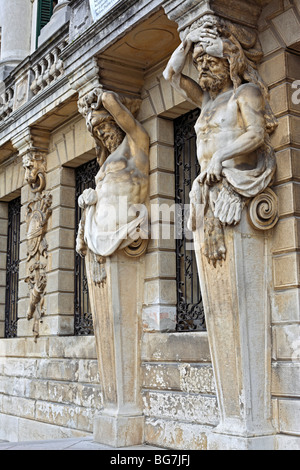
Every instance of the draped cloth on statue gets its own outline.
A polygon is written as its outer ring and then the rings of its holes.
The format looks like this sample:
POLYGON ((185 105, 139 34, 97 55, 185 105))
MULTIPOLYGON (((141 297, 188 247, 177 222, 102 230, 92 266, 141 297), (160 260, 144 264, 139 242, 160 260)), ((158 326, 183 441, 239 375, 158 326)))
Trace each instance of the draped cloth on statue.
POLYGON ((128 217, 129 221, 124 219, 124 224, 121 217, 114 213, 114 205, 105 207, 105 205, 97 203, 86 207, 84 239, 90 250, 97 255, 105 257, 112 255, 116 250, 125 248, 131 244, 139 238, 147 238, 148 234, 148 212, 146 207, 142 204, 136 204, 130 207, 128 213, 128 217), (103 214, 108 210, 107 221, 102 217, 97 217, 99 210, 103 214), (135 211, 135 216, 129 214, 135 211))
POLYGON ((247 198, 254 197, 267 188, 272 182, 276 168, 276 161, 274 151, 271 146, 265 143, 264 146, 257 150, 257 162, 256 167, 252 169, 246 168, 239 168, 238 165, 234 165, 234 159, 230 162, 224 162, 222 172, 228 182, 238 194, 247 198))

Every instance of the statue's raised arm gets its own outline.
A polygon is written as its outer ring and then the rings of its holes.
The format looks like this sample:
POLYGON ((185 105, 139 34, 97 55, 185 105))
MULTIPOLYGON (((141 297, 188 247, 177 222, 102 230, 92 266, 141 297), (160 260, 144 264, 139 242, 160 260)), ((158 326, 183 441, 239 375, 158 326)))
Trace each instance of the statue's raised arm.
MULTIPOLYGON (((134 106, 133 113, 126 107, 124 103, 126 103, 126 98, 125 98, 123 103, 117 94, 113 92, 108 92, 104 91, 102 95, 102 102, 103 106, 113 117, 116 123, 123 131, 126 135, 131 151, 131 157, 134 161, 136 166, 143 172, 147 172, 149 163, 148 161, 149 141, 149 136, 145 130, 133 114, 138 109, 139 101, 135 99, 136 104, 131 100, 134 106)), ((127 102, 131 102, 128 99, 127 102)))
POLYGON ((172 84, 175 89, 189 101, 196 106, 201 108, 203 101, 203 90, 199 83, 183 73, 189 53, 193 53, 193 59, 196 66, 197 55, 199 51, 204 52, 211 53, 217 57, 223 57, 223 44, 216 30, 212 24, 208 23, 204 23, 204 25, 200 28, 195 29, 188 33, 186 37, 177 49, 173 53, 163 73, 164 78, 172 84))

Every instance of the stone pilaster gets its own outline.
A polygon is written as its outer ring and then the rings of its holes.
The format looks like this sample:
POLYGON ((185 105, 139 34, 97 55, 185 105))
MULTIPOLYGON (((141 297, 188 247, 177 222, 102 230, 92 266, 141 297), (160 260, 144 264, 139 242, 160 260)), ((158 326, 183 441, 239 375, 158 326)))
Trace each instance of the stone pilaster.
POLYGON ((98 361, 103 394, 103 402, 104 408, 100 415, 95 419, 94 430, 94 439, 98 442, 116 447, 136 445, 143 443, 144 435, 144 421, 141 391, 141 308, 143 293, 144 265, 145 261, 144 256, 138 259, 129 257, 125 254, 120 252, 108 257, 101 265, 94 259, 95 255, 89 252, 86 258, 86 262, 90 297, 96 341, 98 361), (101 283, 96 283, 93 274, 95 270, 95 263, 102 272, 102 279, 101 283))
POLYGON ((220 423, 208 437, 208 446, 209 450, 236 449, 252 450, 259 449, 273 449, 275 444, 272 423, 271 400, 271 346, 270 323, 270 257, 267 231, 264 235, 250 226, 246 212, 237 228, 225 228, 225 241, 228 252, 222 266, 213 267, 201 252, 201 247, 204 241, 202 231, 195 232, 196 253, 202 294, 205 307, 206 320, 220 412, 220 423))
POLYGON ((279 223, 275 228, 271 246, 272 255, 274 287, 271 312, 272 326, 272 352, 273 370, 272 397, 274 413, 274 425, 279 433, 278 438, 279 449, 283 442, 286 448, 293 448, 294 440, 299 440, 300 423, 297 417, 297 384, 299 383, 300 357, 300 261, 299 253, 300 245, 300 193, 299 189, 300 173, 300 140, 299 136, 300 114, 299 86, 300 68, 299 52, 300 48, 300 23, 299 19, 300 7, 299 0, 289 2, 273 2, 263 9, 258 25, 259 35, 264 53, 264 57, 260 69, 260 73, 270 89, 270 98, 272 107, 277 117, 279 125, 272 139, 272 143, 276 151, 277 169, 274 189, 279 198, 279 223))
POLYGON ((33 333, 36 339, 39 335, 39 324, 45 314, 44 298, 47 281, 46 269, 47 267, 48 247, 46 239, 47 224, 51 213, 52 195, 45 191, 46 183, 46 157, 49 141, 49 133, 38 129, 27 129, 13 138, 13 144, 22 159, 25 172, 24 179, 27 185, 22 187, 21 198, 22 209, 21 217, 20 275, 18 336, 29 336, 33 333), (32 320, 31 334, 29 332, 27 320, 32 320), (26 292, 26 283, 29 289, 29 300, 26 292))
POLYGON ((74 335, 74 272, 75 250, 75 237, 74 233, 75 225, 75 173, 72 168, 62 167, 56 167, 47 173, 47 189, 52 195, 52 214, 48 224, 48 231, 47 235, 48 247, 47 290, 45 298, 45 302, 47 317, 43 323, 41 330, 44 334, 53 335, 74 335))
POLYGON ((151 236, 146 257, 145 290, 143 312, 143 326, 145 331, 155 331, 176 330, 176 268, 174 222, 176 216, 175 212, 174 189, 175 185, 173 148, 174 138, 173 121, 155 117, 143 123, 150 137, 151 146, 150 151, 150 190, 151 226, 151 236))

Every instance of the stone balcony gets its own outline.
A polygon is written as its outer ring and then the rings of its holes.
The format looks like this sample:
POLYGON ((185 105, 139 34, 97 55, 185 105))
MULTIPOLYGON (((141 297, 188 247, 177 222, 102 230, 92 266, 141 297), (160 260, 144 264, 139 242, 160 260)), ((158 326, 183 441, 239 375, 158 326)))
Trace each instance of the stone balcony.
POLYGON ((0 91, 0 129, 8 121, 12 114, 43 91, 50 92, 52 87, 64 76, 64 69, 62 60, 60 58, 60 54, 63 49, 68 43, 68 23, 60 29, 51 42, 41 47, 17 66, 9 76, 4 80, 2 88, 0 91))
MULTIPOLYGON (((82 86, 95 78, 99 80, 99 72, 97 60, 106 47, 127 31, 142 18, 144 13, 143 9, 136 11, 137 0, 129 0, 126 5, 122 2, 117 2, 114 7, 98 20, 93 19, 90 9, 89 0, 60 0, 49 23, 43 29, 38 42, 38 48, 15 67, 0 85, 0 146, 1 150, 11 142, 12 137, 22 133, 28 128, 37 127, 43 127, 50 131, 62 123, 64 119, 73 117, 78 111, 77 107, 78 93, 82 86), (57 22, 63 11, 63 21, 57 22), (68 15, 65 15, 65 8, 67 3, 68 15), (56 27, 51 27, 51 23, 56 23, 56 27)), ((148 1, 144 7, 149 15, 163 5, 163 0, 148 1)))

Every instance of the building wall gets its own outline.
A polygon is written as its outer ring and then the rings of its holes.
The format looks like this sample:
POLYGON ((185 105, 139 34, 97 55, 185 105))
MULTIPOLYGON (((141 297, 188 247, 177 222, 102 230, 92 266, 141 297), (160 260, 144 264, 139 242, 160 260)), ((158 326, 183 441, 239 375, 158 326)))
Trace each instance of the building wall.
POLYGON ((274 424, 277 432, 284 434, 280 438, 280 443, 293 442, 292 435, 299 435, 300 401, 300 325, 300 260, 299 256, 300 226, 300 183, 299 161, 300 155, 300 104, 295 98, 294 82, 300 78, 299 42, 300 12, 300 2, 297 0, 292 2, 272 2, 263 10, 259 23, 259 35, 264 53, 264 57, 260 67, 260 73, 270 89, 270 102, 278 121, 278 127, 271 140, 276 152, 277 164, 277 173, 274 187, 279 199, 279 222, 275 228, 271 246, 274 289, 272 293, 272 305, 271 309, 272 323, 272 385, 274 424))
POLYGON ((31 338, 6 339, 0 341, 0 439, 13 441, 68 438, 91 435, 93 431, 93 418, 100 409, 102 402, 97 363, 93 337, 43 337, 35 344, 31 338))
MULTIPOLYGON (((32 322, 26 319, 29 295, 26 279, 26 236, 25 207, 32 196, 23 179, 24 173, 21 160, 16 152, 0 166, 0 339, 0 387, 0 439, 17 440, 57 438, 90 435, 93 430, 93 418, 102 408, 101 385, 98 374, 94 336, 74 337, 74 281, 75 167, 95 158, 94 142, 82 117, 72 112, 53 116, 54 125, 50 133, 47 160, 46 190, 52 193, 52 214, 48 222, 46 238, 48 244, 47 285, 45 298, 46 314, 40 326, 40 337, 35 344, 32 335, 32 322), (18 194, 22 196, 18 339, 4 339, 4 302, 7 220, 7 202, 18 194)), ((300 238, 299 180, 299 105, 293 104, 291 84, 300 76, 299 57, 283 34, 287 29, 284 25, 287 17, 300 14, 299 3, 274 1, 263 12, 259 25, 264 58, 259 70, 270 88, 272 107, 279 119, 279 127, 272 139, 277 155, 278 168, 275 185, 280 202, 280 220, 271 243, 273 276, 271 316, 272 321, 272 396, 274 425, 278 433, 277 449, 299 448, 300 424, 299 356, 300 286, 299 242, 300 238)), ((174 330, 176 313, 176 279, 175 240, 154 237, 150 240, 146 257, 146 273, 144 286, 142 359, 144 412, 146 421, 145 440, 151 444, 174 449, 206 449, 207 434, 218 422, 218 408, 207 336, 206 332, 174 333, 166 330, 174 330)), ((150 205, 173 205, 175 192, 173 119, 192 109, 162 78, 163 63, 147 71, 144 81, 139 119, 150 135, 150 205)), ((53 100, 47 95, 47 106, 56 99, 59 106, 63 96, 55 91, 53 100)), ((154 235, 164 226, 159 219, 152 227, 154 235)), ((69 89, 66 93, 69 100, 71 94, 69 89)))

